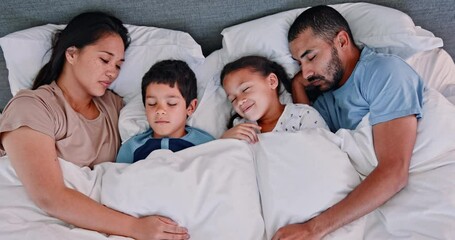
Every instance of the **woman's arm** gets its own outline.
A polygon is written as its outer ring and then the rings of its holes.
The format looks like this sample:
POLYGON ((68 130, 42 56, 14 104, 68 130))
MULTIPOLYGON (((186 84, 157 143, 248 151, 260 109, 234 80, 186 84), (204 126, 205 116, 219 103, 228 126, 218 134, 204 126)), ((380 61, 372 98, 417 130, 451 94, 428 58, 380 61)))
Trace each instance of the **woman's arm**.
POLYGON ((188 239, 187 230, 179 226, 171 220, 163 217, 153 216, 138 219, 105 207, 81 193, 65 186, 55 147, 55 141, 49 136, 26 127, 22 127, 13 131, 2 134, 1 140, 13 166, 27 193, 36 205, 52 216, 79 227, 110 234, 132 237, 138 239, 188 239))

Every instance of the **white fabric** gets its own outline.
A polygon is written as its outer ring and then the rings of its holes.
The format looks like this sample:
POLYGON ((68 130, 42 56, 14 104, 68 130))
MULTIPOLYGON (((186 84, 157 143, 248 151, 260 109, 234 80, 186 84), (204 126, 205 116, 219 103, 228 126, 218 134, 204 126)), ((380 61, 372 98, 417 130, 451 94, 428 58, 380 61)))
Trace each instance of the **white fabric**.
MULTIPOLYGON (((410 174, 407 186, 391 199, 373 213, 367 216, 367 223, 365 239, 455 239, 455 234, 454 228, 455 224, 455 181, 452 176, 455 170, 455 125, 453 121, 455 117, 455 106, 450 103, 438 92, 434 90, 428 90, 424 96, 423 117, 418 121, 417 137, 410 166, 410 174)), ((374 152, 371 127, 366 116, 355 130, 339 130, 336 134, 343 139, 341 146, 348 154, 357 170, 364 176, 368 175, 377 165, 377 160, 374 152)))
POLYGON ((455 66, 454 62, 452 58, 445 50, 439 48, 430 51, 426 51, 420 52, 407 59, 406 62, 411 65, 422 78, 425 82, 427 86, 435 89, 440 92, 453 103, 455 104, 455 66))
POLYGON ((136 95, 138 96, 134 97, 128 102, 125 105, 120 111, 119 120, 119 128, 120 136, 123 144, 126 141, 131 137, 144 132, 150 127, 145 114, 145 110, 141 95, 136 95))
MULTIPOLYGON (((455 158, 450 162, 440 161, 438 157, 448 152, 455 151, 455 143, 454 139, 455 133, 455 125, 453 119, 455 119, 455 106, 434 89, 427 89, 424 94, 423 117, 418 121, 417 132, 417 137, 410 165, 410 172, 420 172, 440 167, 449 163, 455 163, 455 158)), ((342 149, 348 153, 352 161, 358 172, 365 176, 369 174, 377 165, 377 161, 373 146, 372 129, 369 123, 368 115, 363 118, 361 122, 355 130, 340 129, 336 134, 343 139, 342 149)))
MULTIPOLYGON (((74 227, 48 215, 35 205, 28 197, 23 186, 17 177, 14 170, 10 164, 8 156, 0 157, 0 239, 17 240, 35 240, 39 239, 46 240, 56 240, 60 239, 77 240, 83 239, 88 240, 125 239, 131 239, 118 236, 112 236, 108 238, 106 235, 97 232, 74 227)), ((96 201, 99 201, 101 182, 101 177, 104 171, 103 165, 96 166, 94 170, 90 170, 88 167, 82 168, 64 160, 60 160, 60 164, 66 185, 83 193, 96 201)))
MULTIPOLYGON (((191 238, 196 240, 229 239, 262 240, 265 234, 258 191, 256 181, 252 150, 246 142, 232 140, 218 140, 175 153, 166 150, 154 151, 149 158, 131 165, 126 164, 106 163, 97 165, 94 170, 79 167, 63 160, 60 161, 66 185, 79 191, 95 200, 115 209, 137 216, 152 214, 158 214, 170 217, 189 229, 191 238)), ((76 228, 46 214, 31 202, 11 166, 7 157, 1 157, 0 165, 0 239, 16 239, 20 240, 53 239, 108 239, 105 235, 92 231, 76 228)), ((123 237, 110 236, 115 239, 123 237)))
MULTIPOLYGON (((337 136, 325 129, 304 129, 299 132, 293 133, 277 133, 273 132, 259 135, 259 141, 255 146, 256 155, 255 162, 257 166, 257 176, 267 236, 267 239, 271 239, 276 231, 281 227, 288 224, 304 222, 319 214, 342 199, 360 183, 360 177, 351 164, 347 155, 339 147, 340 140, 337 136)), ((328 239, 362 239, 365 221, 363 218, 346 226, 333 233, 328 239)))
MULTIPOLYGON (((165 150, 154 152, 148 159, 131 165, 108 163, 98 165, 92 170, 78 167, 65 161, 60 161, 66 184, 96 200, 122 211, 137 215, 156 213, 167 215, 189 228, 192 239, 202 240, 217 239, 262 239, 266 232, 268 240, 275 230, 286 223, 303 221, 322 211, 346 195, 360 181, 345 155, 338 147, 346 151, 357 170, 365 175, 373 169, 376 163, 368 156, 374 156, 371 139, 371 127, 366 127, 363 121, 357 130, 339 132, 335 135, 321 129, 309 129, 301 133, 271 133, 260 135, 260 143, 252 146, 237 140, 217 140, 174 153, 165 150)), ((381 207, 365 217, 343 227, 329 235, 326 239, 366 239, 371 240, 394 239, 455 239, 455 180, 452 176, 455 169, 454 123, 455 107, 434 90, 425 94, 424 116, 419 122, 418 138, 412 161, 408 186, 381 207)), ((47 215, 30 201, 10 164, 7 157, 2 157, 0 163, 0 239, 107 239, 103 234, 73 227, 47 215)))
MULTIPOLYGON (((343 4, 330 5, 343 15, 350 25, 356 44, 360 46, 366 45, 380 52, 392 53, 407 58, 418 52, 437 48, 443 45, 442 39, 436 37, 430 32, 415 25, 410 17, 406 14, 398 10, 378 5, 366 3, 347 3, 343 4)), ((297 63, 292 60, 288 47, 287 35, 289 27, 297 16, 307 8, 302 8, 283 12, 236 25, 222 30, 223 40, 223 47, 227 53, 224 59, 225 64, 246 55, 259 55, 264 56, 283 65, 291 77, 299 70, 297 63)))
MULTIPOLYGON (((187 33, 179 31, 160 28, 142 26, 126 25, 131 38, 131 43, 125 54, 125 61, 119 76, 110 87, 114 91, 124 98, 126 103, 140 92, 140 83, 145 72, 157 61, 169 59, 185 60, 193 70, 204 61, 204 57, 200 45, 187 33)), ((56 30, 64 28, 66 25, 58 25, 49 24, 41 26, 35 27, 12 33, 0 38, 0 44, 4 54, 6 65, 8 69, 8 78, 13 96, 21 89, 30 88, 36 75, 42 66, 49 60, 51 45, 53 34, 56 30)))
POLYGON ((174 153, 168 150, 160 150, 154 151, 144 160, 122 167, 109 169, 103 177, 101 196, 101 202, 107 206, 134 216, 141 216, 158 214, 169 217, 176 221, 179 225, 187 227, 192 239, 210 239, 229 240, 234 239, 257 240, 264 239, 264 224, 262 218, 259 195, 256 183, 253 153, 249 145, 245 142, 230 139, 228 140, 217 140, 190 148, 174 153))

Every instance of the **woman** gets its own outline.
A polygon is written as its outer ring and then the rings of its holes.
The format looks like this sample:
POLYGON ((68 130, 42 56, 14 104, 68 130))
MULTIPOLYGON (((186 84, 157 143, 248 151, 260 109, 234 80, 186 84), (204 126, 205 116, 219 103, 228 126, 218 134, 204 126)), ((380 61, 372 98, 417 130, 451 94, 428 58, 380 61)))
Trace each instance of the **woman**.
POLYGON ((117 212, 102 205, 79 192, 65 186, 57 157, 81 166, 92 166, 98 163, 114 160, 120 144, 120 140, 117 125, 119 112, 122 106, 121 98, 107 89, 118 75, 124 59, 124 53, 129 43, 128 32, 119 19, 100 12, 82 13, 70 21, 66 28, 55 35, 52 54, 50 60, 40 71, 31 90, 22 90, 9 102, 0 121, 0 149, 5 150, 28 195, 38 206, 52 216, 79 227, 106 233, 131 237, 137 239, 188 239, 187 229, 178 226, 173 220, 158 216, 136 218, 117 212))

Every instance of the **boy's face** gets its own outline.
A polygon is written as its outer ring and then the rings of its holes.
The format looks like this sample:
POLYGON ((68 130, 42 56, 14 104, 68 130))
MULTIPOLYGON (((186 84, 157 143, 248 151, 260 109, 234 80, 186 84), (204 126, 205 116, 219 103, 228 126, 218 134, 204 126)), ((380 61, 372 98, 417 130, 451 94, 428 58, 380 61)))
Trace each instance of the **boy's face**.
POLYGON ((153 138, 160 138, 166 137, 173 138, 181 138, 186 134, 185 127, 187 116, 190 116, 194 112, 197 103, 197 99, 192 100, 188 107, 187 106, 184 98, 178 88, 177 83, 172 87, 166 84, 150 83, 146 89, 145 108, 148 122, 153 130, 153 138))

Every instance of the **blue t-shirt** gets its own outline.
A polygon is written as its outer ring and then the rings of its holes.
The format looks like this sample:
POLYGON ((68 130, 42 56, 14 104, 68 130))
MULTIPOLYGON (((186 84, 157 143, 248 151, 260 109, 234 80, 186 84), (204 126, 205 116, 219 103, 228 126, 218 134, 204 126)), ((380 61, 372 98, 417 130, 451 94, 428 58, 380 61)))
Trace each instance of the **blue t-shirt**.
POLYGON ((350 129, 355 129, 365 115, 370 113, 369 118, 370 124, 373 125, 409 115, 416 115, 419 119, 422 114, 424 83, 418 74, 405 62, 400 58, 393 55, 377 53, 368 47, 364 47, 359 60, 353 72, 345 84, 338 89, 326 92, 317 98, 313 105, 319 112, 325 120, 328 125, 330 130, 334 132, 341 128, 350 129))
POLYGON ((150 129, 143 133, 137 135, 129 139, 121 145, 119 152, 117 156, 116 162, 123 163, 132 163, 144 159, 153 151, 159 149, 168 149, 174 152, 182 150, 189 147, 205 143, 214 139, 211 135, 202 130, 188 126, 186 126, 184 130, 188 133, 181 138, 153 138, 153 131, 154 130, 150 129))

